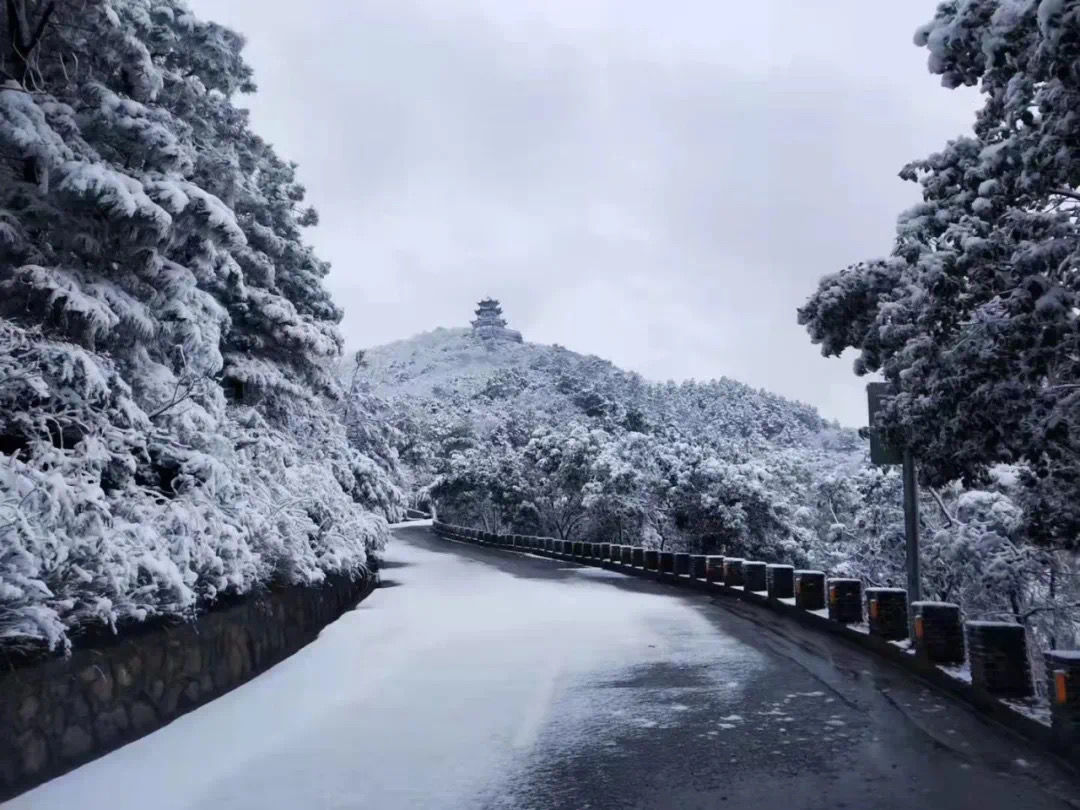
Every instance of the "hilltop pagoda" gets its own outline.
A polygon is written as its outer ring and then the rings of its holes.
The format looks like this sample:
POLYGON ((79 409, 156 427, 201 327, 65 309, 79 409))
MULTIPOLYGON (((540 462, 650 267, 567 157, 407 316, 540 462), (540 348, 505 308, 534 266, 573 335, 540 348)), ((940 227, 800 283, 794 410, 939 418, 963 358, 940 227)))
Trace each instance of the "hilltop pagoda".
POLYGON ((502 310, 498 300, 489 297, 480 301, 475 311, 476 319, 471 322, 474 336, 488 340, 507 340, 517 342, 524 342, 520 332, 507 328, 507 321, 502 316, 502 310))

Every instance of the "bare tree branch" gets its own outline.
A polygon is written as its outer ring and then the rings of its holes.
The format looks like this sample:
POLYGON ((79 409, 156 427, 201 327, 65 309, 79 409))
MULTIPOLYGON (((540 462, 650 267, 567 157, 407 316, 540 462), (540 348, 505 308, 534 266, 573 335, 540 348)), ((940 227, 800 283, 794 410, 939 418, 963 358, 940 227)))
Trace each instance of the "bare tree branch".
POLYGON ((952 515, 947 510, 940 495, 936 489, 931 488, 929 489, 940 510, 947 522, 947 526, 950 528, 960 522, 952 515))

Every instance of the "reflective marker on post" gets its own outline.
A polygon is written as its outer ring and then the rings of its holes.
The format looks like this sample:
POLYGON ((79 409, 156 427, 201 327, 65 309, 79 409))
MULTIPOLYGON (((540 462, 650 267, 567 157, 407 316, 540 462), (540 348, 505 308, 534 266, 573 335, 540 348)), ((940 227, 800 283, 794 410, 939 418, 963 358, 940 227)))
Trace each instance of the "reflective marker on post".
POLYGON ((923 616, 916 616, 914 623, 914 627, 916 638, 921 640, 924 636, 924 631, 923 616))
POLYGON ((871 599, 869 605, 869 614, 871 618, 876 620, 878 617, 878 599, 871 599))
POLYGON ((1067 684, 1067 673, 1063 670, 1055 670, 1053 674, 1055 689, 1055 700, 1057 704, 1062 705, 1066 704, 1068 699, 1067 684))

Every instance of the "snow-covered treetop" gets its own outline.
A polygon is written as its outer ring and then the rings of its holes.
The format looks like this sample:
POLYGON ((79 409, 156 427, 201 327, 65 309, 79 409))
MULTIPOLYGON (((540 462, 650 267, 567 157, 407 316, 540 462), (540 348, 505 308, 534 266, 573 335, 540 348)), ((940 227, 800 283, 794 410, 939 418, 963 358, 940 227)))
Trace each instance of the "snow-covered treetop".
POLYGON ((824 277, 798 317, 827 356, 857 348, 856 373, 881 371, 897 388, 881 425, 895 443, 907 442, 917 452, 926 481, 938 486, 962 477, 969 485, 987 484, 995 464, 1018 465, 1029 495, 1027 536, 1048 543, 1077 546, 1080 536, 1080 478, 1075 474, 1080 450, 1080 166, 1080 4, 1058 0, 953 0, 939 4, 933 19, 915 33, 915 44, 928 50, 928 67, 947 87, 978 86, 985 99, 970 133, 944 145, 941 151, 905 166, 900 176, 921 186, 922 202, 900 216, 891 256, 865 261, 824 277))

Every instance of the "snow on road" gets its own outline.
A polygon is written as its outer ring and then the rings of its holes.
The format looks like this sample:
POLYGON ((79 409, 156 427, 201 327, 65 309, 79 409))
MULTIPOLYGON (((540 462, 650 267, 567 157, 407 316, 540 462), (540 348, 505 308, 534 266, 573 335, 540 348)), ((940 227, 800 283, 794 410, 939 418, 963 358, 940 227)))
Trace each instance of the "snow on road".
MULTIPOLYGON (((3 810, 127 810, 201 808, 395 808, 472 806, 470 798, 499 791, 499 782, 527 757, 540 732, 557 720, 569 735, 589 724, 568 722, 559 698, 583 681, 679 657, 671 647, 672 632, 711 637, 709 645, 693 654, 728 661, 720 688, 739 688, 730 673, 747 676, 765 661, 754 649, 714 633, 700 614, 680 600, 611 587, 588 568, 554 578, 542 575, 557 568, 548 561, 536 561, 537 576, 524 576, 460 555, 395 541, 387 551, 382 574, 384 587, 328 628, 308 647, 246 684, 148 736, 8 802, 3 810)), ((647 707, 626 707, 613 696, 606 707, 593 700, 580 710, 616 724, 662 723, 647 707)))

